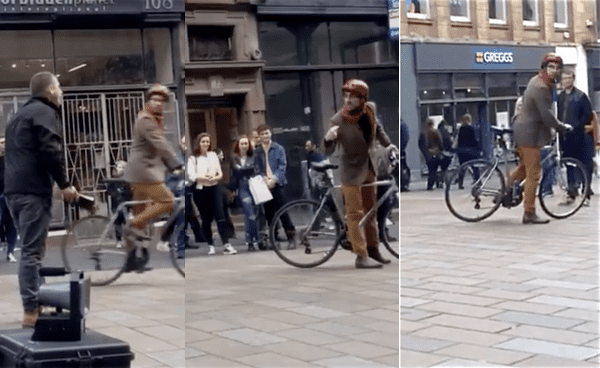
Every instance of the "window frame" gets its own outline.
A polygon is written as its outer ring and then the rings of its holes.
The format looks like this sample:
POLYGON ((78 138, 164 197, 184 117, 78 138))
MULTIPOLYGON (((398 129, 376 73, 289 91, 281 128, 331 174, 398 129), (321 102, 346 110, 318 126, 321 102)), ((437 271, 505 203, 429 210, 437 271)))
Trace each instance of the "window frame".
POLYGON ((502 11, 502 18, 493 18, 489 17, 489 10, 488 12, 488 16, 490 24, 503 25, 507 24, 507 7, 506 0, 493 0, 496 4, 496 13, 498 13, 498 8, 500 7, 502 11))
MULTIPOLYGON (((540 24, 540 7, 539 0, 524 0, 529 2, 529 1, 533 2, 533 16, 534 20, 527 20, 523 19, 523 25, 526 27, 538 27, 540 24)), ((524 13, 522 15, 524 18, 524 13)))
POLYGON ((556 22, 555 20, 554 24, 554 27, 560 29, 567 29, 569 26, 569 5, 570 1, 568 0, 554 0, 554 17, 558 16, 556 3, 558 2, 562 2, 564 7, 564 23, 556 22))
POLYGON ((449 12, 450 14, 450 9, 451 3, 452 1, 465 2, 466 10, 466 16, 456 16, 450 15, 450 18, 451 22, 460 22, 464 23, 467 22, 471 22, 471 10, 470 8, 471 4, 470 0, 448 0, 449 12))
POLYGON ((421 10, 423 10, 419 13, 410 13, 408 7, 406 7, 406 12, 407 18, 418 19, 427 20, 431 19, 431 11, 430 1, 432 0, 419 0, 421 4, 421 10))

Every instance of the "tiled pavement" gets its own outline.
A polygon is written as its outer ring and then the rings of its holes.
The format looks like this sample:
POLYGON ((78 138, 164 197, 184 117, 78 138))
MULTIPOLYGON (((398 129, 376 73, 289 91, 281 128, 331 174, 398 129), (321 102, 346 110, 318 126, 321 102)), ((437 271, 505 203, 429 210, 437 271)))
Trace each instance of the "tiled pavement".
POLYGON ((600 366, 599 320, 599 217, 600 191, 596 180, 591 204, 569 219, 552 221, 549 225, 521 225, 522 206, 509 210, 501 208, 490 218, 478 223, 465 223, 453 217, 445 206, 442 190, 426 191, 419 187, 401 196, 401 367, 596 367, 600 366))
POLYGON ((220 255, 188 260, 186 267, 186 367, 298 367, 333 368, 363 367, 368 368, 399 367, 399 295, 398 260, 394 258, 392 263, 379 270, 356 270, 350 253, 340 249, 326 264, 312 269, 300 269, 287 265, 272 252, 256 252, 230 256, 220 255))

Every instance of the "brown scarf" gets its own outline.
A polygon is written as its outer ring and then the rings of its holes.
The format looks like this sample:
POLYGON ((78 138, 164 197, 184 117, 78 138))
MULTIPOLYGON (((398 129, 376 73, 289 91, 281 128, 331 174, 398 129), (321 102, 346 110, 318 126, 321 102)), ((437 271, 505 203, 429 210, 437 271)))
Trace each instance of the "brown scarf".
POLYGON ((375 131, 376 125, 376 120, 374 112, 372 108, 368 105, 364 104, 362 110, 361 108, 353 110, 349 110, 345 107, 342 108, 341 114, 344 122, 352 124, 357 124, 361 117, 366 114, 369 121, 371 125, 372 131, 371 137, 374 137, 376 130, 375 131))

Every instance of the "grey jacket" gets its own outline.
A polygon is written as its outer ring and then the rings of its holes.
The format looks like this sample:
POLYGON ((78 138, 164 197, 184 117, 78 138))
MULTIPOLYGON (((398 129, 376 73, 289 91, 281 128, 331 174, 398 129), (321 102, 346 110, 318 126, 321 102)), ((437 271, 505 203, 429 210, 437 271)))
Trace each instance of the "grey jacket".
POLYGON ((552 91, 550 87, 544 83, 539 74, 530 80, 524 94, 522 107, 514 122, 513 128, 514 134, 514 142, 517 147, 539 148, 549 143, 552 139, 551 127, 560 131, 564 130, 563 125, 553 114, 552 107, 552 91))
POLYGON ((367 177, 369 170, 369 166, 374 169, 376 167, 375 154, 375 140, 379 141, 383 147, 388 147, 391 143, 390 139, 375 117, 376 115, 376 105, 372 102, 367 102, 367 106, 372 112, 372 121, 370 121, 372 130, 369 142, 366 142, 363 133, 358 125, 345 122, 342 116, 341 111, 335 114, 330 120, 331 126, 339 125, 337 138, 333 141, 324 141, 325 154, 330 155, 335 151, 336 146, 340 145, 342 149, 341 164, 341 182, 345 185, 359 185, 363 184, 367 177))
POLYGON ((184 165, 177 158, 174 150, 168 142, 165 137, 164 129, 160 126, 155 118, 147 111, 143 110, 138 114, 138 118, 134 126, 133 141, 130 151, 128 163, 126 167, 125 180, 131 183, 164 183, 167 169, 173 169, 184 165))

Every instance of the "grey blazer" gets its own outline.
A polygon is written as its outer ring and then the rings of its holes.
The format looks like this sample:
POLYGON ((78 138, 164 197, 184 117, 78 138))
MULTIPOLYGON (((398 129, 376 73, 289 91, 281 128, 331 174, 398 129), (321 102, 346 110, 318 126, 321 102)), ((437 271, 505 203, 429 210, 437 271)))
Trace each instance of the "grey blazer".
POLYGON ((164 129, 159 125, 157 121, 151 114, 144 110, 139 113, 134 127, 133 140, 125 173, 125 180, 131 183, 164 183, 167 169, 173 169, 183 165, 177 158, 174 150, 165 137, 164 129))

